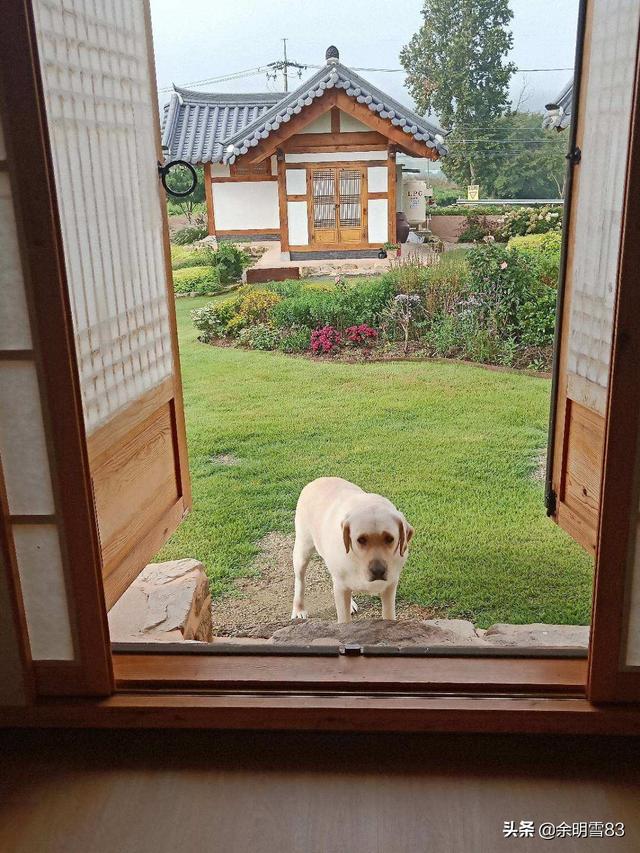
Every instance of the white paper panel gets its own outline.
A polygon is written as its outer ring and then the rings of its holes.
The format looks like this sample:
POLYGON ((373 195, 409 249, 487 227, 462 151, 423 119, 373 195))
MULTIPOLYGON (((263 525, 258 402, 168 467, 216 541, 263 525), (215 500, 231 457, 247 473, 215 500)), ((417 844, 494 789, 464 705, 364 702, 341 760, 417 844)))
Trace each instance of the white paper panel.
POLYGON ((371 243, 385 243, 388 239, 388 199, 373 199, 368 202, 368 241, 371 243))
POLYGON ((376 167, 368 167, 368 192, 371 193, 388 192, 388 168, 385 166, 378 166, 376 167))
POLYGON ((54 514, 54 506, 37 376, 34 363, 27 361, 1 361, 0 366, 0 453, 3 467, 10 513, 15 514, 54 514))
POLYGON ((307 174, 306 169, 302 168, 303 169, 286 169, 286 192, 290 195, 306 195, 307 191, 307 174))
POLYGON ((309 241, 307 212, 307 203, 303 201, 301 202, 288 202, 287 207, 288 229, 289 243, 294 246, 299 245, 308 245, 309 241))
POLYGON ((144 3, 127 0, 34 0, 39 46, 77 345, 85 418, 89 434, 116 412, 168 377, 173 369, 167 300, 161 211, 158 199, 155 92, 151 91, 144 19, 144 3))
POLYGON ((262 181, 213 183, 212 186, 216 225, 219 230, 240 231, 250 229, 272 229, 276 233, 280 228, 278 196, 278 185, 276 181, 262 181))
POLYGON ((74 653, 57 527, 50 525, 13 525, 13 533, 32 656, 36 660, 68 660, 74 658, 74 653))
POLYGON ((0 349, 31 349, 31 335, 20 259, 15 217, 8 173, 0 172, 0 349))
POLYGON ((583 114, 585 126, 579 184, 580 201, 575 221, 575 251, 568 370, 584 381, 574 381, 569 392, 578 401, 604 414, 606 401, 623 204, 631 109, 640 17, 640 0, 592 0, 593 19, 591 49, 588 61, 586 100, 583 114))

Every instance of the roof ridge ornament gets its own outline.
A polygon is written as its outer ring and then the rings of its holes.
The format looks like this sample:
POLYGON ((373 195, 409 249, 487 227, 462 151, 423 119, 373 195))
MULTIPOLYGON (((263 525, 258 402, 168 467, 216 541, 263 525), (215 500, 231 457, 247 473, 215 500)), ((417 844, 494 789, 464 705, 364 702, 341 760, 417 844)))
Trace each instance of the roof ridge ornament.
POLYGON ((326 50, 325 57, 327 64, 337 64, 339 61, 339 52, 338 48, 334 45, 330 45, 326 50))

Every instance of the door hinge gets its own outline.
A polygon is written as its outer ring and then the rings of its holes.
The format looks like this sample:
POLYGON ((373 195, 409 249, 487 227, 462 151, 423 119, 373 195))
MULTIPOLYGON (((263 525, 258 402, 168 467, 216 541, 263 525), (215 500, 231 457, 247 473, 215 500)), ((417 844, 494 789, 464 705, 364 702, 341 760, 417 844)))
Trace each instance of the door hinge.
POLYGON ((576 146, 575 148, 566 155, 566 157, 569 161, 571 165, 578 165, 581 161, 582 153, 580 147, 576 146))
POLYGON ((549 517, 555 516, 557 509, 557 496, 556 492, 552 489, 548 489, 545 496, 545 503, 547 515, 549 517))

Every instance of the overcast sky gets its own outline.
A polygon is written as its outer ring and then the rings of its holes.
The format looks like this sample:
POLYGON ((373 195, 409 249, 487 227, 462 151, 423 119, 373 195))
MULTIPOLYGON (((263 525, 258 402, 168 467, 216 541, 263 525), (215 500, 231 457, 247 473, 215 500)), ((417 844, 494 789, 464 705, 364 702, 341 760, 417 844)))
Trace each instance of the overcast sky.
MULTIPOLYGON (((327 45, 337 44, 343 64, 354 67, 399 68, 399 52, 421 24, 421 0, 312 0, 273 0, 269 4, 255 0, 179 0, 151 0, 158 83, 160 89, 171 84, 186 85, 207 78, 217 77, 263 65, 282 57, 282 37, 287 37, 289 58, 303 63, 322 64, 327 45)), ((578 0, 512 0, 514 47, 511 57, 519 68, 569 68, 573 66, 578 0)), ((559 92, 570 76, 570 71, 515 74, 511 96, 517 99, 525 83, 527 95, 522 109, 538 110, 559 92)), ((261 73, 247 78, 195 87, 204 91, 251 92, 282 88, 281 78, 276 85, 261 73)), ((412 105, 401 73, 361 72, 363 76, 400 101, 412 105)), ((314 73, 314 68, 303 72, 303 79, 314 73)), ((160 103, 168 101, 168 95, 160 93, 160 103)), ((295 88, 300 82, 294 77, 290 88, 295 88)))

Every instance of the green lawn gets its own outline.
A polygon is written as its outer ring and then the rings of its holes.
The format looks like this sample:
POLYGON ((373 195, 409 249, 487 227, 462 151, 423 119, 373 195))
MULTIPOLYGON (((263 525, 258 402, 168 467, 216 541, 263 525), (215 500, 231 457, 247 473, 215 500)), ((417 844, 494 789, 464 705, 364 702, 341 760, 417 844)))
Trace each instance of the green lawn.
POLYGON ((297 495, 306 482, 320 475, 339 475, 393 499, 414 526, 417 532, 399 588, 403 599, 446 609, 448 615, 470 618, 483 628, 494 622, 588 623, 593 569, 588 556, 544 515, 542 485, 531 478, 539 449, 545 445, 550 384, 547 379, 451 363, 340 364, 267 353, 213 347, 198 343, 188 315, 207 299, 179 299, 177 305, 194 501, 194 509, 162 552, 160 559, 191 556, 204 561, 216 596, 228 591, 232 578, 250 572, 258 540, 272 529, 291 533, 297 495), (227 468, 216 464, 212 456, 232 452, 241 463, 227 468))

